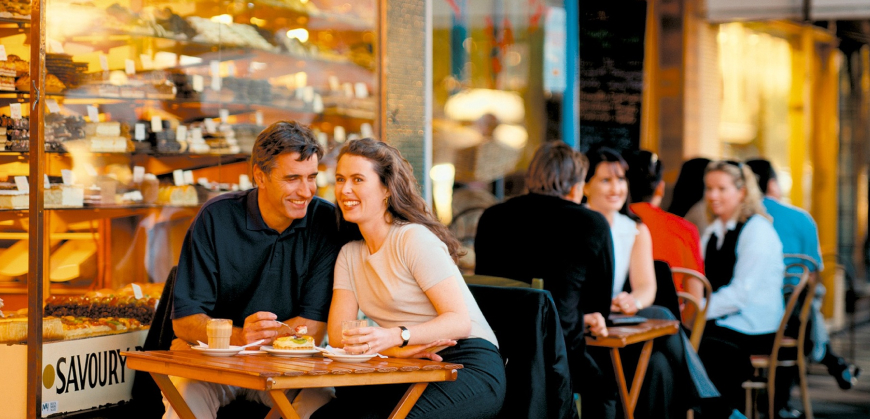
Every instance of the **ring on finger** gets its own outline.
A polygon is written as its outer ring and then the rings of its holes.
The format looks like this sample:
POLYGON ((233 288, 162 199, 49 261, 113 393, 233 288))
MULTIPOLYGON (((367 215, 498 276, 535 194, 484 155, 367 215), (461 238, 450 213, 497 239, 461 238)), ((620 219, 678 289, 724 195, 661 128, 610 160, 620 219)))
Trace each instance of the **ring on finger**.
POLYGON ((366 343, 367 347, 366 353, 367 352, 371 350, 371 347, 369 343, 366 343))

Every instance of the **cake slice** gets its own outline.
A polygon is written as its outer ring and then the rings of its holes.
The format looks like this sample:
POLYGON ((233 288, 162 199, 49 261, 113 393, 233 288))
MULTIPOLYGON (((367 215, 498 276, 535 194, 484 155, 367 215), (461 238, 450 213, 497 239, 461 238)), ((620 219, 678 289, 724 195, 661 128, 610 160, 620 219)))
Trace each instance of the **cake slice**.
POLYGON ((314 341, 313 337, 305 335, 301 335, 299 336, 289 336, 277 338, 273 343, 273 348, 283 350, 314 350, 314 341))

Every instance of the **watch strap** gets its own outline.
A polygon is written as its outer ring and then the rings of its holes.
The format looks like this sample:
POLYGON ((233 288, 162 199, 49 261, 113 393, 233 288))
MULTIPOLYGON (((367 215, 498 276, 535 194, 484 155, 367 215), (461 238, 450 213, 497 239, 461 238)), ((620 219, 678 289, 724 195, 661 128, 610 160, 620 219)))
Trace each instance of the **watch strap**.
POLYGON ((403 342, 399 347, 401 348, 407 346, 409 342, 409 338, 406 338, 405 335, 409 335, 409 333, 408 329, 404 326, 397 326, 399 327, 401 331, 401 335, 400 335, 403 340, 403 342))

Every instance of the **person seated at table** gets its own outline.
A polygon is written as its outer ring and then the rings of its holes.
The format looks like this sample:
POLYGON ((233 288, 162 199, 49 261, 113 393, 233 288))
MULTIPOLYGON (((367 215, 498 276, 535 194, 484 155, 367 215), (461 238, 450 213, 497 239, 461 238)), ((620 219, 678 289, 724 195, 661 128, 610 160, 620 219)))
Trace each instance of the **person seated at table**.
MULTIPOLYGON (((206 325, 210 318, 225 318, 234 321, 230 345, 241 345, 264 339, 267 345, 280 334, 290 334, 291 330, 282 326, 278 320, 292 327, 304 324, 319 343, 324 334, 331 295, 334 263, 344 242, 339 235, 332 204, 314 196, 318 163, 324 152, 309 128, 295 122, 276 122, 259 134, 252 151, 252 167, 256 188, 245 191, 231 192, 212 199, 203 205, 186 235, 179 258, 172 311, 174 333, 183 341, 173 343, 173 349, 188 348, 187 343, 207 342, 206 325)), ((218 409, 238 397, 272 405, 267 393, 225 385, 170 377, 197 418, 215 418, 218 409)), ((323 389, 288 390, 288 397, 303 419, 331 398, 331 392, 323 389)), ((177 413, 164 397, 165 418, 178 418, 177 413)))
MULTIPOLYGON (((351 354, 379 354, 401 358, 421 358, 463 364, 454 382, 430 383, 409 414, 407 418, 487 418, 497 416, 502 406, 506 389, 505 373, 496 338, 459 272, 456 262, 459 257, 460 243, 433 215, 420 195, 412 168, 395 147, 370 138, 348 141, 340 150, 337 162, 335 192, 341 226, 355 239, 343 247, 336 262, 334 291, 329 313, 328 332, 330 345, 342 347, 351 354), (342 321, 356 319, 359 309, 378 326, 356 328, 342 333, 342 321)), ((407 385, 380 385, 336 388, 336 398, 313 414, 315 418, 370 417, 387 417, 407 389, 407 385)))
MULTIPOLYGON (((609 223, 613 239, 615 265, 612 290, 611 311, 655 319, 677 320, 667 308, 652 305, 656 297, 657 288, 653 259, 651 235, 648 228, 628 208, 628 182, 626 176, 628 165, 620 153, 607 147, 598 147, 587 152, 591 170, 587 173, 584 191, 589 208, 602 214, 609 223), (626 291, 627 285, 631 291, 626 291)), ((699 362, 692 362, 692 358, 697 356, 689 345, 682 331, 676 334, 656 339, 635 417, 684 417, 688 408, 697 406, 697 398, 709 396, 703 391, 713 388, 699 362)), ((638 348, 630 347, 624 361, 625 365, 635 365, 638 348)), ((593 348, 599 352, 605 348, 593 348)))
MULTIPOLYGON (((626 173, 632 202, 629 207, 630 211, 638 216, 651 234, 653 259, 665 261, 671 267, 681 267, 704 273, 703 261, 700 252, 700 238, 697 227, 683 218, 664 211, 660 207, 665 192, 665 183, 662 179, 663 165, 655 153, 645 150, 640 150, 628 154, 629 167, 626 173)), ((688 281, 684 284, 682 280, 675 278, 676 291, 686 291, 696 296, 700 302, 703 297, 703 285, 697 281, 688 281)))
POLYGON ((745 406, 745 395, 741 384, 754 374, 749 356, 757 354, 770 355, 775 334, 784 313, 782 290, 784 270, 782 244, 762 204, 762 198, 753 174, 747 166, 741 163, 728 161, 714 161, 707 166, 705 177, 707 207, 715 218, 701 236, 706 272, 714 291, 708 303, 708 321, 700 345, 699 354, 712 380, 722 395, 701 407, 704 418, 728 417, 734 409, 739 411, 745 406))
POLYGON ((613 376, 610 354, 594 359, 588 353, 584 333, 588 330, 592 335, 607 336, 605 319, 610 312, 613 253, 609 226, 603 216, 580 205, 588 163, 586 157, 560 140, 543 143, 535 152, 525 176, 528 193, 486 209, 479 220, 474 244, 476 256, 475 273, 513 279, 531 283, 534 277, 543 279, 544 288, 550 292, 555 302, 566 345, 573 391, 581 396, 581 418, 615 418, 618 397, 615 385, 602 385, 603 376, 613 376))

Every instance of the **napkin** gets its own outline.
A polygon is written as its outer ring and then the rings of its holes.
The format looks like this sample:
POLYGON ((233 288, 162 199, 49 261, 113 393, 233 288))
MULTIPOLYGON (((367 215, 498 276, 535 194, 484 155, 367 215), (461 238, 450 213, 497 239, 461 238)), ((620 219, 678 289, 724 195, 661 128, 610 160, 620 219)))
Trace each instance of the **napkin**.
MULTIPOLYGON (((325 348, 321 347, 316 347, 314 348, 324 353, 328 353, 336 355, 349 355, 354 356, 347 353, 344 349, 340 348, 336 348, 329 345, 328 344, 325 348)), ((379 353, 375 355, 381 358, 389 358, 386 356, 379 353)))

